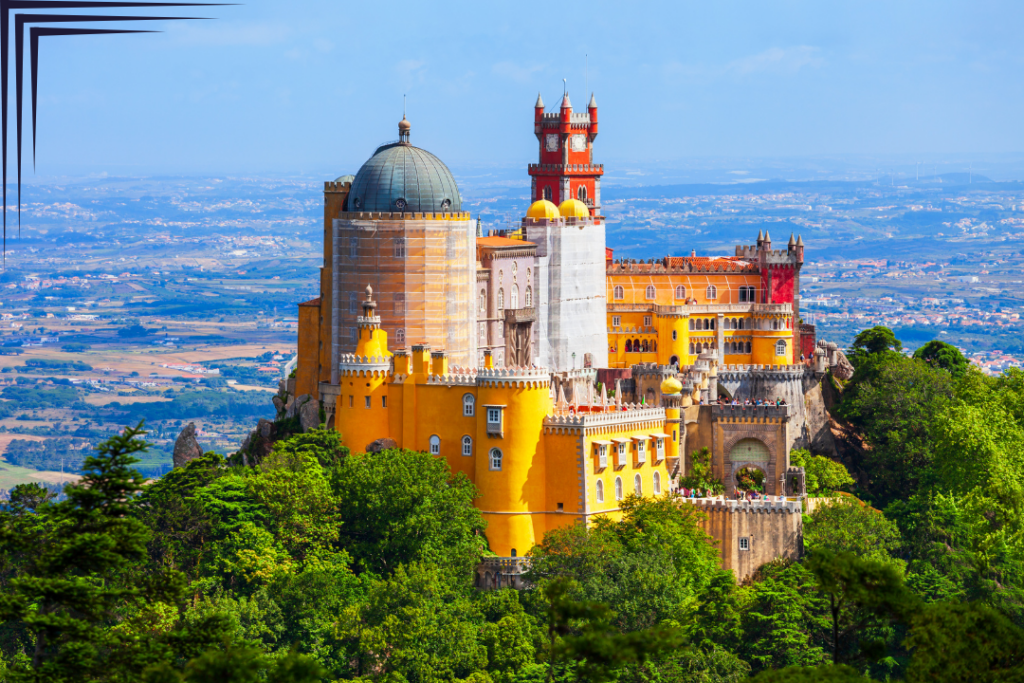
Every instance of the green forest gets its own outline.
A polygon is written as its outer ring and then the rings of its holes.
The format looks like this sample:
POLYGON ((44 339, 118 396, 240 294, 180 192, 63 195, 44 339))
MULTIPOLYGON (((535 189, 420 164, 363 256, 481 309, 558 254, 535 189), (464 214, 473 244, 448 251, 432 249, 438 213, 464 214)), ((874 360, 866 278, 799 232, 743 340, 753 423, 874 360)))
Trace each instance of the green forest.
POLYGON ((258 462, 209 453, 149 483, 133 467, 147 449, 142 425, 104 442, 84 463, 82 481, 66 488, 66 501, 37 485, 16 486, 0 513, 0 681, 288 682, 445 683, 683 683, 803 681, 1024 682, 1024 372, 986 378, 950 346, 934 341, 907 357, 890 329, 874 328, 858 335, 850 356, 856 372, 846 383, 826 374, 823 387, 834 398, 832 413, 848 432, 839 463, 801 452, 821 490, 847 489, 804 518, 804 557, 767 564, 741 586, 718 565, 718 549, 700 528, 697 510, 668 496, 625 499, 622 518, 553 531, 528 555, 527 589, 477 590, 473 568, 490 553, 474 486, 429 454, 401 450, 350 454, 334 431, 320 430, 284 437, 258 462))

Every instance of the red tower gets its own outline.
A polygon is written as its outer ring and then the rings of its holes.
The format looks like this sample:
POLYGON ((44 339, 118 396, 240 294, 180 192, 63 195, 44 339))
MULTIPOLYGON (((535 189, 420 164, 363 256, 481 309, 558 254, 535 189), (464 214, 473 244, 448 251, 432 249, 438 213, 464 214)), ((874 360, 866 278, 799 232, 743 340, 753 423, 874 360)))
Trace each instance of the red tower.
POLYGON ((600 218, 600 178, 603 174, 603 165, 593 163, 593 143, 598 133, 597 106, 593 93, 586 113, 574 113, 567 92, 563 98, 559 112, 545 113, 542 99, 539 94, 535 106, 535 131, 539 144, 539 163, 529 165, 528 171, 531 177, 531 201, 546 199, 556 204, 571 198, 579 199, 587 205, 592 216, 600 218))

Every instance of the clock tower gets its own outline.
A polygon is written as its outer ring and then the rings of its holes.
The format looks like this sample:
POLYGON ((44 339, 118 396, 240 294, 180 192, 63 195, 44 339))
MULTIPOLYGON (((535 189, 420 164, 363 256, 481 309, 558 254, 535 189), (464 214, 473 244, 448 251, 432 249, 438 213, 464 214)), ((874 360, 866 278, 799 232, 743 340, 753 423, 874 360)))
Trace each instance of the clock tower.
POLYGON ((531 202, 544 199, 558 205, 569 199, 578 199, 587 206, 593 218, 600 220, 600 179, 603 174, 603 165, 593 163, 593 144, 598 132, 597 105, 593 94, 586 113, 574 113, 567 93, 565 93, 559 112, 545 113, 543 102, 539 94, 535 106, 535 131, 539 144, 539 163, 529 165, 528 171, 531 177, 531 202))

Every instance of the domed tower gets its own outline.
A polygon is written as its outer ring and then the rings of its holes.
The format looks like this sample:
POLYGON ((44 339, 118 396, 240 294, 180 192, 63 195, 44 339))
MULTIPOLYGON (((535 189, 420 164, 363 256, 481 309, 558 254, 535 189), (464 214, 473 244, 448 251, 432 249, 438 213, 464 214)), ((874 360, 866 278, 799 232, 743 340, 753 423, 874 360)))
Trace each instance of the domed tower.
POLYGON ((463 212, 458 186, 448 167, 437 156, 410 144, 411 125, 404 117, 398 126, 399 140, 379 147, 357 172, 334 215, 325 217, 331 222, 331 383, 338 383, 338 357, 355 351, 361 294, 369 282, 376 294, 376 312, 394 350, 422 344, 447 351, 452 364, 468 366, 476 363, 476 344, 473 293, 475 282, 475 227, 468 212, 463 212))

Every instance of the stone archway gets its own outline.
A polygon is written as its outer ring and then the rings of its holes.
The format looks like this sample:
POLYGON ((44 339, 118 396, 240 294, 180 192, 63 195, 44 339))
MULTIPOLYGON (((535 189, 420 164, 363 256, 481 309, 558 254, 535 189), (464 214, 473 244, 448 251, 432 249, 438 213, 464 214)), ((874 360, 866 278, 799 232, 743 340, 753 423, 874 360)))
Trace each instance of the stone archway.
POLYGON ((741 488, 740 475, 743 470, 750 469, 759 470, 763 475, 763 489, 767 492, 772 485, 771 476, 771 447, 760 438, 745 436, 734 441, 728 450, 729 474, 729 488, 733 491, 741 488))

